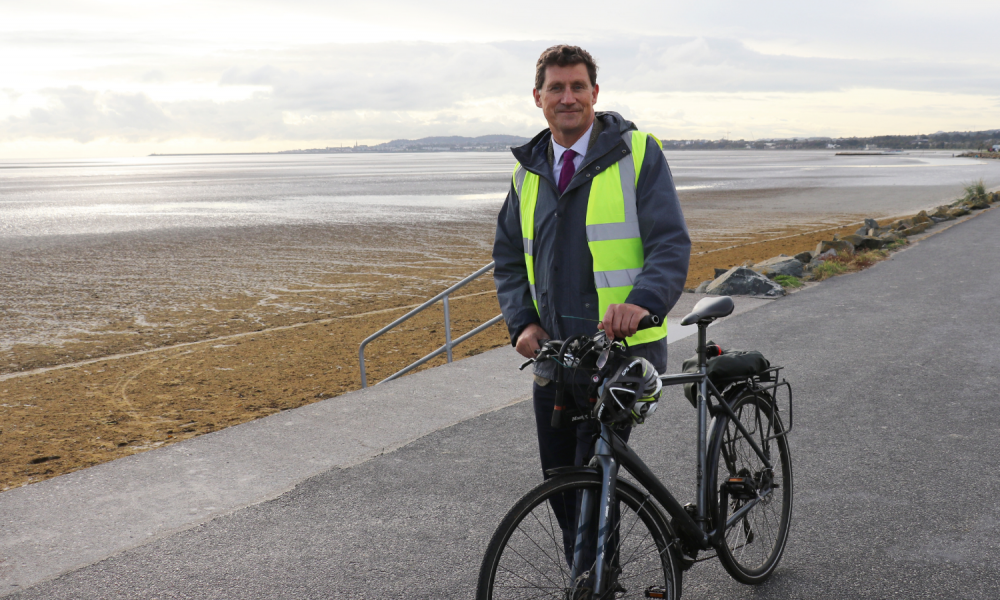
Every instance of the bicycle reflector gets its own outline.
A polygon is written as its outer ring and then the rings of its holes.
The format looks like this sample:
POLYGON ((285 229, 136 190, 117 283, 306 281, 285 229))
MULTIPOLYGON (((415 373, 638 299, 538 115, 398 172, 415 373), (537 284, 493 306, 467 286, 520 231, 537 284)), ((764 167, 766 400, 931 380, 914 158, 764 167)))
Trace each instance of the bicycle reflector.
POLYGON ((604 383, 601 390, 600 401, 596 406, 594 416, 599 420, 606 423, 635 425, 642 424, 646 418, 655 412, 662 390, 662 383, 656 370, 646 359, 639 357, 629 357, 622 361, 618 369, 604 383))

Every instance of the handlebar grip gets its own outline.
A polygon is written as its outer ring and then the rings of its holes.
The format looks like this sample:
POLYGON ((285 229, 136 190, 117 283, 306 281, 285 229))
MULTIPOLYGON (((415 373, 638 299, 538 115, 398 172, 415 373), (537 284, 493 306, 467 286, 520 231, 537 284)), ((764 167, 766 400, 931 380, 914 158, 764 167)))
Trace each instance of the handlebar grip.
POLYGON ((637 331, 646 329, 658 326, 662 323, 662 319, 657 315, 652 314, 648 314, 640 320, 639 325, 638 323, 637 331))

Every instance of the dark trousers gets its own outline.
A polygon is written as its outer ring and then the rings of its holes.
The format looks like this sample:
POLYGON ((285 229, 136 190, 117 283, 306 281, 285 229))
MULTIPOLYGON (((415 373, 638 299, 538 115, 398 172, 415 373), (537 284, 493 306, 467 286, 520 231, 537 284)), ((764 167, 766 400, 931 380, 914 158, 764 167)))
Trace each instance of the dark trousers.
MULTIPOLYGON (((600 433, 600 423, 592 420, 583 421, 575 425, 557 429, 550 426, 555 399, 557 384, 553 382, 543 386, 535 383, 533 387, 533 400, 542 469, 543 473, 549 469, 566 466, 581 466, 587 464, 592 457, 595 436, 600 433)), ((567 563, 572 566, 573 549, 575 544, 575 528, 580 498, 574 497, 553 497, 550 504, 562 531, 567 563)), ((565 403, 575 402, 580 409, 586 411, 592 407, 583 390, 574 390, 574 386, 566 385, 565 403)), ((632 428, 617 431, 619 435, 626 443, 632 428)))

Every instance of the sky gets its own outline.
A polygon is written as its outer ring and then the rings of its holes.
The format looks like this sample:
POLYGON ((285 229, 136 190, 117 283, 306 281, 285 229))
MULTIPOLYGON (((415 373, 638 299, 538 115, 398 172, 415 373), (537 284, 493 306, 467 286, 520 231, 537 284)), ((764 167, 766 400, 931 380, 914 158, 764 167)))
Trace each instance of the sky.
POLYGON ((558 42, 582 45, 598 59, 599 110, 615 110, 663 139, 745 139, 926 133, 1000 128, 1000 1, 839 1, 834 3, 794 2, 555 2, 512 0, 501 2, 290 0, 75 0, 0 0, 0 158, 110 157, 189 152, 253 152, 346 145, 439 135, 535 134, 546 125, 531 96, 535 61, 543 49, 558 42))

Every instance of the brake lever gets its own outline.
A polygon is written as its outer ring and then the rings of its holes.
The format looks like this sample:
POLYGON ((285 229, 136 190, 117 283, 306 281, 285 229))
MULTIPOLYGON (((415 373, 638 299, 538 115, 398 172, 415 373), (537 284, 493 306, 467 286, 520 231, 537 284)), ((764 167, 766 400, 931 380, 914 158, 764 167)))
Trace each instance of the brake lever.
POLYGON ((547 345, 552 340, 548 339, 539 339, 539 348, 535 349, 534 352, 537 356, 535 358, 531 358, 520 365, 519 370, 523 370, 530 365, 538 361, 547 360, 550 356, 552 352, 547 352, 547 345))
POLYGON ((610 343, 602 352, 597 360, 596 365, 598 369, 603 369, 607 362, 611 348, 610 343))

